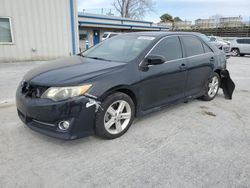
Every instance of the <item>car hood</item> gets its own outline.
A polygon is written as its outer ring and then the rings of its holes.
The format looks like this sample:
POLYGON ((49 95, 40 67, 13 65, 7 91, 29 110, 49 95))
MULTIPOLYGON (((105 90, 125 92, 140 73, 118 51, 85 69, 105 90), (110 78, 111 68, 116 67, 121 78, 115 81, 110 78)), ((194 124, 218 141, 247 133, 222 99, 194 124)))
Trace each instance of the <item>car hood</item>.
POLYGON ((92 78, 95 78, 99 76, 110 72, 120 68, 126 65, 126 63, 104 61, 86 58, 79 56, 73 56, 71 57, 52 61, 29 71, 24 77, 24 80, 36 85, 47 86, 66 86, 75 85, 83 83, 92 78))

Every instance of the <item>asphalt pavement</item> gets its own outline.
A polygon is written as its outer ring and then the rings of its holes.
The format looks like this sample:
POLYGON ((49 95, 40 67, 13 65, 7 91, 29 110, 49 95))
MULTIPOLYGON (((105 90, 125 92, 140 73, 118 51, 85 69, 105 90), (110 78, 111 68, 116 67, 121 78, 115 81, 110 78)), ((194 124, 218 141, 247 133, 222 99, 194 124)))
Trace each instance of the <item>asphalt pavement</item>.
POLYGON ((94 136, 72 141, 64 141, 49 137, 35 132, 26 127, 17 117, 14 99, 16 86, 27 70, 46 62, 35 62, 0 64, 0 176, 0 188, 22 187, 26 188, 47 187, 59 188, 66 187, 115 187, 188 187, 193 188, 197 187, 220 188, 237 187, 241 188, 250 186, 250 57, 231 57, 228 62, 228 68, 237 86, 232 100, 225 100, 221 91, 213 101, 207 102, 196 100, 186 103, 182 103, 136 120, 127 133, 123 136, 114 140, 103 140, 94 136))

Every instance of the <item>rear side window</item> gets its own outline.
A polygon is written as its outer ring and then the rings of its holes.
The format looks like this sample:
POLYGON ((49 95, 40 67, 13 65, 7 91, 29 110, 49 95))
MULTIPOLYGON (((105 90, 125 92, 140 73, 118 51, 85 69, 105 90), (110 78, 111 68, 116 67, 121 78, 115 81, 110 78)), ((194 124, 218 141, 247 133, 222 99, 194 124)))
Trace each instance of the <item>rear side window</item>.
POLYGON ((245 39, 245 43, 248 44, 250 44, 250 39, 245 39))
POLYGON ((203 54, 204 52, 203 46, 201 42, 198 38, 191 36, 182 36, 183 45, 185 49, 187 57, 196 55, 203 54))
POLYGON ((242 44, 244 43, 244 39, 237 39, 237 43, 242 44))
POLYGON ((179 38, 177 37, 169 37, 164 39, 151 51, 150 55, 159 55, 165 57, 166 61, 169 61, 182 58, 182 50, 179 38))

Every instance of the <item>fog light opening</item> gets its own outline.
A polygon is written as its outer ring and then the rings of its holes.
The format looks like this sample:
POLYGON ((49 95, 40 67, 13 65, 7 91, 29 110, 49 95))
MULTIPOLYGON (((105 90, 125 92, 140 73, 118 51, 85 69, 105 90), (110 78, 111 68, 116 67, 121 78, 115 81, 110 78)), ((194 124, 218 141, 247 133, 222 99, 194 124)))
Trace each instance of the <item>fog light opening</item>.
POLYGON ((69 129, 70 125, 71 124, 67 121, 62 121, 58 123, 58 125, 59 129, 64 131, 68 129, 69 129))

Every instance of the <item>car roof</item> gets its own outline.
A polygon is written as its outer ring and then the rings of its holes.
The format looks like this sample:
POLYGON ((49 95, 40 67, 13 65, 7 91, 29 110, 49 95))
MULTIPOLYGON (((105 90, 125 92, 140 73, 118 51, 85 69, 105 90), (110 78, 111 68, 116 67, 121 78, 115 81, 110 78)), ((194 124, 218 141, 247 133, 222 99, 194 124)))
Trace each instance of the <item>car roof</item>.
POLYGON ((250 37, 238 37, 233 40, 242 39, 250 39, 250 37))
POLYGON ((202 33, 192 32, 172 32, 166 31, 164 32, 160 31, 156 32, 158 31, 154 32, 156 31, 152 32, 154 31, 150 31, 146 32, 136 32, 126 33, 123 35, 139 36, 150 36, 159 38, 167 36, 176 35, 193 35, 200 36, 201 34, 202 33))

